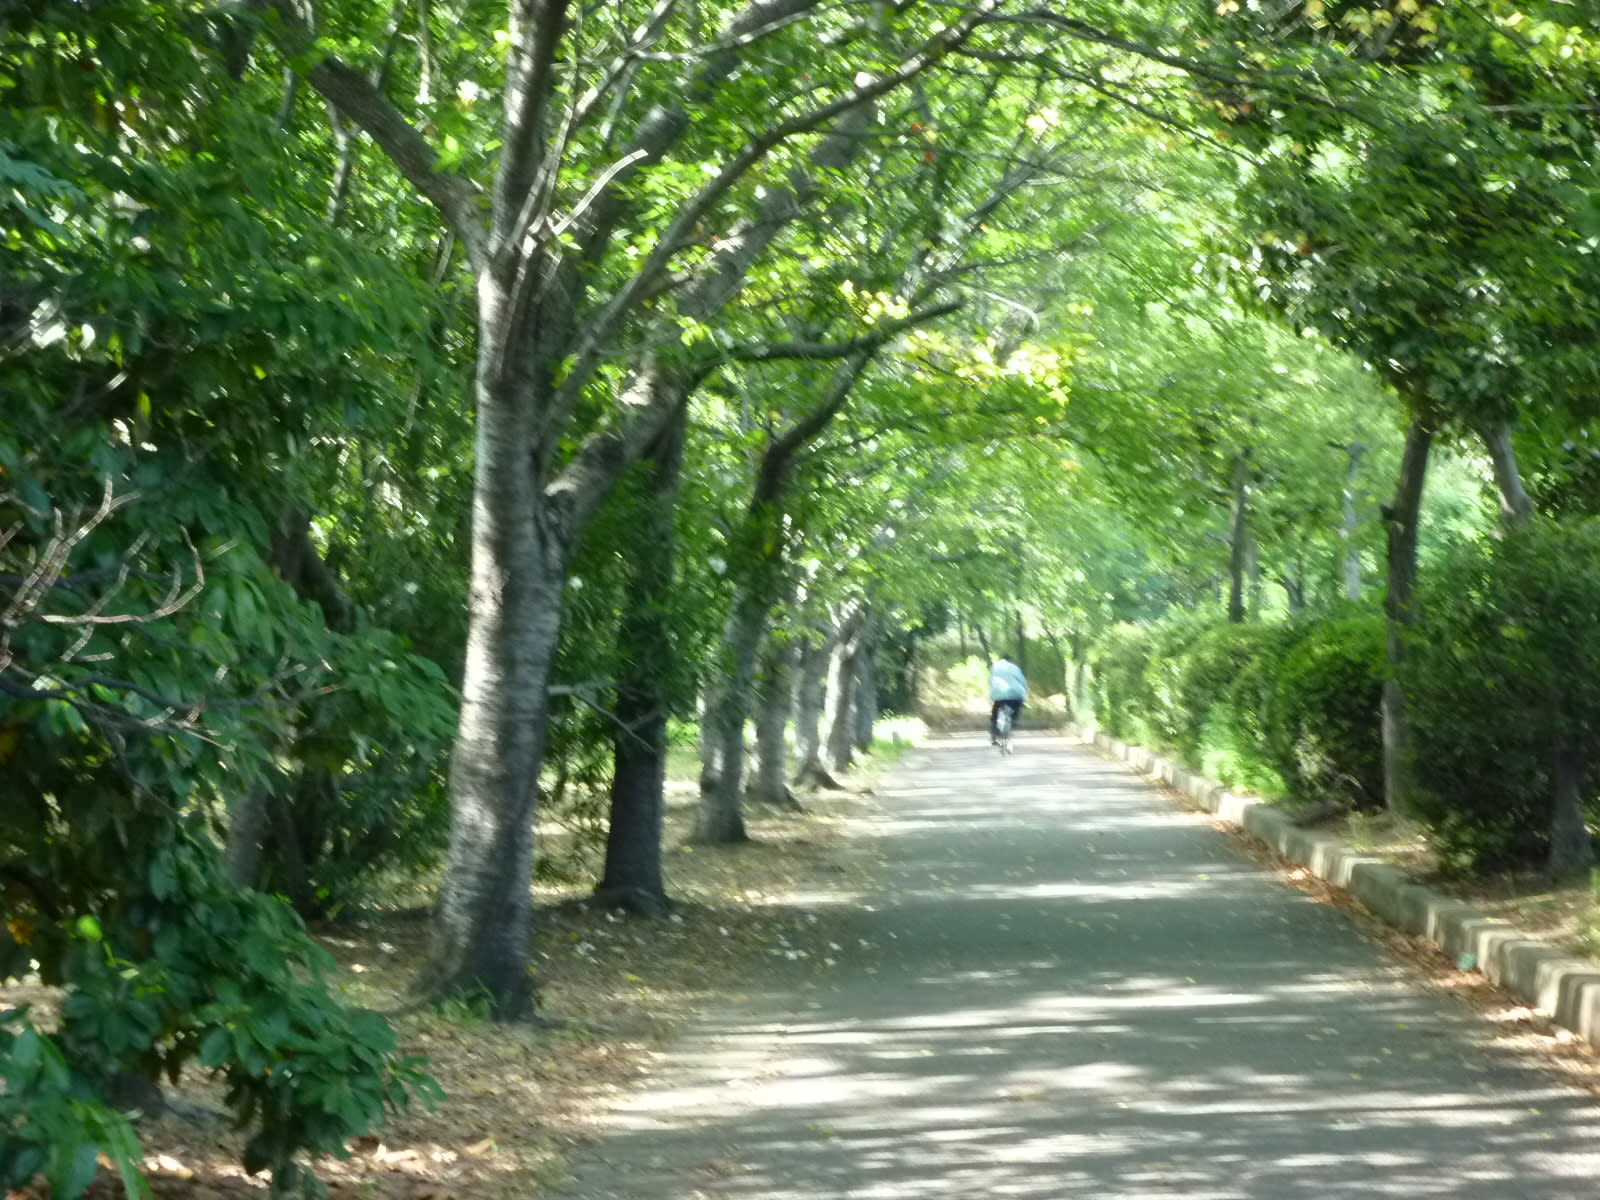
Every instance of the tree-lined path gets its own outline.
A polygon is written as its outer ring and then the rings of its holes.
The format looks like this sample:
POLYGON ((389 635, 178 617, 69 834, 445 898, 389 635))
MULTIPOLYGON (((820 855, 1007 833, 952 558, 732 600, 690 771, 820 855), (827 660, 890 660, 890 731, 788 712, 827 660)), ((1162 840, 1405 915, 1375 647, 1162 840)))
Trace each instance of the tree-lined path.
POLYGON ((585 1200, 805 1200, 961 1197, 1235 1200, 1451 1196, 1455 1200, 1590 1197, 1600 1171, 1599 1111, 1589 1097, 1497 1059, 1470 1041, 1475 1018, 1426 991, 1339 914, 1282 885, 1200 818, 1181 811, 1122 769, 1063 739, 1027 738, 1008 762, 971 737, 934 744, 892 775, 881 795, 883 865, 870 896, 850 897, 849 945, 831 972, 781 966, 709 1017, 666 1058, 655 1081, 620 1107, 610 1131, 576 1172, 562 1196, 585 1200))

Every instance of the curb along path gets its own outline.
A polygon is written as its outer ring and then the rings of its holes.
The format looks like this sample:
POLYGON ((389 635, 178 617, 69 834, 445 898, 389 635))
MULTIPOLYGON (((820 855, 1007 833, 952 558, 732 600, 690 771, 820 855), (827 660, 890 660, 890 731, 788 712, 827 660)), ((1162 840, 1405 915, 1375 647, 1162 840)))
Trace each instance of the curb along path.
POLYGON ((1411 984, 1409 971, 1359 936, 1343 913, 1315 903, 1248 860, 1227 836, 1088 749, 1059 738, 1023 737, 1013 758, 1000 761, 980 738, 951 738, 917 754, 881 784, 882 811, 865 832, 885 860, 872 895, 832 898, 852 911, 835 967, 811 972, 780 962, 704 1018, 659 1061, 654 1079, 618 1104, 605 1135, 559 1194, 574 1200, 924 1200, 934 1197, 1115 1200, 1259 1200, 1450 1197, 1454 1200, 1576 1200, 1593 1196, 1600 1171, 1600 1109, 1585 1095, 1502 1061, 1469 1043, 1475 1019, 1411 984))
POLYGON ((1142 747, 1132 746, 1103 734, 1095 734, 1094 744, 1143 774, 1176 788, 1217 818, 1242 827, 1319 878, 1344 889, 1384 921, 1404 931, 1427 938, 1452 960, 1477 969, 1530 1007, 1540 1010, 1596 1048, 1600 1048, 1600 963, 1573 956, 1501 919, 1486 914, 1466 903, 1414 883, 1404 871, 1358 851, 1334 836, 1303 829, 1260 799, 1228 792, 1222 784, 1191 772, 1142 747))

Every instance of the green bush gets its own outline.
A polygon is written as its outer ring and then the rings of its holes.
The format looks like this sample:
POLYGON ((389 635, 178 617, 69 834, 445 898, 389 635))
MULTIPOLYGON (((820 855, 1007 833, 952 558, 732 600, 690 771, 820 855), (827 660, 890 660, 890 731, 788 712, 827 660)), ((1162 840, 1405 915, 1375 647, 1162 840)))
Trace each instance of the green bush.
POLYGON ((1165 752, 1178 749, 1187 718, 1181 704, 1181 682, 1190 651, 1209 624, 1186 614, 1164 620, 1151 627, 1141 686, 1141 701, 1152 746, 1165 752))
POLYGON ((1492 543, 1455 548, 1424 583, 1421 620, 1412 638, 1404 681, 1410 703, 1419 787, 1416 802, 1447 868, 1459 872, 1476 872, 1538 865, 1550 856, 1559 764, 1564 756, 1577 776, 1592 775, 1600 747, 1600 519, 1565 522, 1542 520, 1492 543))
POLYGON ((1175 754, 1207 775, 1274 799, 1336 799, 1359 807, 1381 802, 1381 740, 1378 707, 1384 661, 1382 619, 1364 614, 1293 625, 1200 623, 1186 616, 1151 626, 1119 626, 1094 650, 1096 714, 1112 735, 1175 754))
POLYGON ((1184 720, 1179 729, 1178 750, 1184 760, 1227 785, 1244 787, 1272 799, 1286 794, 1287 783, 1266 754, 1262 712, 1270 696, 1277 663, 1299 632, 1281 625, 1223 623, 1205 630, 1190 647, 1178 683, 1178 704, 1184 720))
POLYGON ((1148 627, 1119 623, 1096 644, 1090 655, 1092 705, 1097 724, 1113 736, 1128 742, 1150 741, 1145 683, 1152 645, 1148 627))
POLYGON ((1380 712, 1382 685, 1387 669, 1384 619, 1376 614, 1320 621, 1312 625, 1273 663, 1273 685, 1264 707, 1264 749, 1276 770, 1286 782, 1288 794, 1299 800, 1332 801, 1358 810, 1383 807, 1383 752, 1380 712))

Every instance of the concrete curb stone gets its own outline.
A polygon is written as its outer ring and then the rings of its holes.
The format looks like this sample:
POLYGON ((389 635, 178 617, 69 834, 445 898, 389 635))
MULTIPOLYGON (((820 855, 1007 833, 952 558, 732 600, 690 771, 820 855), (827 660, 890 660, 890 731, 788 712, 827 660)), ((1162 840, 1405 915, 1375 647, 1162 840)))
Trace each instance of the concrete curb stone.
POLYGON ((1347 891, 1376 916, 1400 930, 1426 938, 1461 966, 1478 970, 1530 1007, 1538 1010, 1600 1050, 1600 961, 1575 957, 1503 920, 1486 914, 1468 904, 1412 882, 1402 870, 1358 851, 1333 836, 1301 828, 1259 798, 1230 792, 1222 784, 1181 767, 1143 747, 1132 746, 1097 731, 1094 746, 1147 777, 1161 781, 1184 793, 1201 809, 1250 832, 1285 857, 1306 867, 1318 878, 1347 891))

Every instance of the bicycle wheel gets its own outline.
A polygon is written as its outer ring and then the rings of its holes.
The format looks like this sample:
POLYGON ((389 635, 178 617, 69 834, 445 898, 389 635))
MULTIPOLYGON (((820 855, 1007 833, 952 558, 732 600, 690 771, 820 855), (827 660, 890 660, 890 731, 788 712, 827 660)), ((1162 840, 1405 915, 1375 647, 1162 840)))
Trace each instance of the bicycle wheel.
POLYGON ((1012 737, 1013 715, 1008 708, 1001 711, 996 722, 997 728, 998 748, 1002 756, 1009 756, 1012 752, 1012 737))

